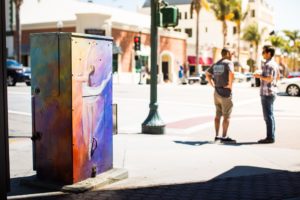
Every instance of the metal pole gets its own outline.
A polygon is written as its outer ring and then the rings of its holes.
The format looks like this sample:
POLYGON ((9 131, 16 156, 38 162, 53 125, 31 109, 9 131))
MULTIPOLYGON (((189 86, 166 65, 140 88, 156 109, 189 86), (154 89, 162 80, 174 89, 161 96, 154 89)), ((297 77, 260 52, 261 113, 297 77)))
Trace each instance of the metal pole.
POLYGON ((6 75, 6 67, 5 63, 6 59, 6 41, 5 8, 5 0, 1 0, 0 3, 0 200, 7 200, 7 193, 10 189, 9 185, 10 181, 9 168, 8 135, 8 123, 7 102, 7 98, 6 75))
POLYGON ((157 92, 157 73, 158 69, 157 62, 157 38, 158 40, 157 33, 157 20, 159 8, 159 4, 158 0, 151 0, 151 67, 150 98, 150 106, 149 104, 150 110, 148 116, 144 122, 142 124, 142 133, 151 134, 164 134, 165 130, 165 125, 164 123, 161 119, 158 113, 157 92))

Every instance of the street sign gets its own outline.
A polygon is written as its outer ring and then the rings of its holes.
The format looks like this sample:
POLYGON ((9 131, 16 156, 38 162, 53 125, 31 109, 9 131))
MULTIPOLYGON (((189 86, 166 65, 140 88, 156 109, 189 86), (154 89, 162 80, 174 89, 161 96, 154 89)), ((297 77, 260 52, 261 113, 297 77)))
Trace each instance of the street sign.
POLYGON ((179 15, 179 11, 177 7, 173 6, 166 6, 162 8, 161 7, 160 11, 162 14, 162 26, 165 27, 176 27, 178 24, 179 15))

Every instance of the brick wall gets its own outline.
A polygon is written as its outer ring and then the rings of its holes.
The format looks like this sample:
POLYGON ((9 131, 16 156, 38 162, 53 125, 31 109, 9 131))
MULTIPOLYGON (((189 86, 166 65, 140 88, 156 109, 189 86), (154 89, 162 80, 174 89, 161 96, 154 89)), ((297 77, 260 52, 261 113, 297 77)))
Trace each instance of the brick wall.
MULTIPOLYGON (((112 29, 112 37, 114 38, 114 42, 115 42, 121 47, 123 52, 121 56, 121 63, 120 63, 122 67, 121 72, 129 72, 133 71, 132 68, 133 66, 132 59, 134 55, 134 41, 133 43, 134 36, 139 35, 137 34, 139 33, 130 31, 117 29, 112 29)), ((160 46, 158 50, 159 54, 164 51, 169 51, 174 54, 174 57, 182 62, 183 65, 186 61, 186 40, 162 36, 160 38, 160 46)), ((141 44, 145 46, 150 46, 150 35, 148 34, 142 33, 141 36, 141 44)), ((150 60, 150 56, 149 54, 149 58, 150 60)))

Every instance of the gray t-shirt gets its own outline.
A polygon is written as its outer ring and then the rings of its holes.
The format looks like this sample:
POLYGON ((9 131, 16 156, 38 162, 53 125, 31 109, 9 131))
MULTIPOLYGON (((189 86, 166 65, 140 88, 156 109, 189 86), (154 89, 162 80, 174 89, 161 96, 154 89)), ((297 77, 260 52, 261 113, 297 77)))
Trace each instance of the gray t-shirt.
POLYGON ((209 68, 208 71, 209 73, 213 75, 213 78, 215 85, 216 92, 221 96, 224 97, 230 97, 231 95, 231 90, 228 88, 223 88, 228 85, 229 79, 229 72, 233 72, 234 70, 233 62, 227 59, 222 59, 220 60, 209 68))

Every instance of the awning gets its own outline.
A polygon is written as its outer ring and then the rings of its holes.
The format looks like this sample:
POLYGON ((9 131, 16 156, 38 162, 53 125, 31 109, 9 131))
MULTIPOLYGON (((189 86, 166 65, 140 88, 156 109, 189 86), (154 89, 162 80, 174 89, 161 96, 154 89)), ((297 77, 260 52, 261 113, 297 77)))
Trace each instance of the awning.
MULTIPOLYGON (((199 56, 199 64, 206 66, 208 65, 212 65, 213 63, 213 59, 211 57, 207 57, 199 56)), ((188 56, 188 60, 187 58, 189 64, 191 65, 195 65, 196 63, 196 57, 194 56, 188 56)))

